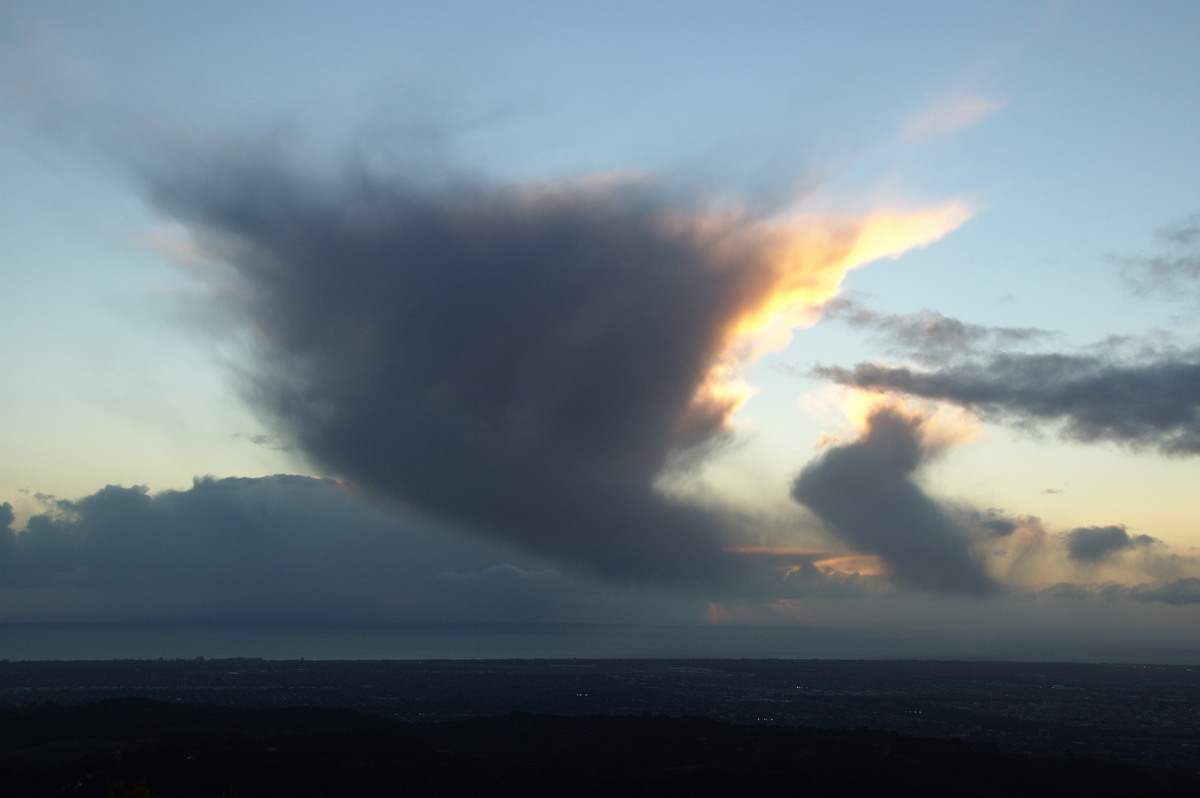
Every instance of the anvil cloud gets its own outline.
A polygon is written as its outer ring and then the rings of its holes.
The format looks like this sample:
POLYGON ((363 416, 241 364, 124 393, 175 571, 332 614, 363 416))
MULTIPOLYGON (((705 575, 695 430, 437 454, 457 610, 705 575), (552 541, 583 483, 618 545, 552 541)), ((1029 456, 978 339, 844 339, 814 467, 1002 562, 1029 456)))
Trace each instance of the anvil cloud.
POLYGON ((322 468, 381 493, 605 577, 682 584, 719 584, 737 570, 727 549, 744 537, 718 513, 668 498, 654 487, 661 475, 720 445, 746 392, 737 384, 738 367, 796 321, 787 315, 830 299, 848 268, 937 239, 969 215, 958 203, 911 212, 884 211, 860 218, 803 216, 764 221, 735 212, 711 213, 646 181, 625 184, 599 180, 522 188, 460 178, 412 180, 354 170, 319 177, 253 146, 171 160, 171 166, 147 171, 148 190, 158 207, 189 230, 207 254, 234 269, 214 284, 215 294, 252 332, 253 363, 245 369, 247 397, 322 468))

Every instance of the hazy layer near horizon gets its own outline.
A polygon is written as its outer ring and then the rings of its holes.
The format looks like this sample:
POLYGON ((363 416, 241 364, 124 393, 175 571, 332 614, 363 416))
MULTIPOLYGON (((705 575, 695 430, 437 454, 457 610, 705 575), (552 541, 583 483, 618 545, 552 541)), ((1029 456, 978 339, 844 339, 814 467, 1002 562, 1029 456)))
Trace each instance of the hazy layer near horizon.
POLYGON ((1101 662, 1141 664, 1200 664, 1200 645, 1189 648, 1125 647, 1052 641, 1043 639, 955 638, 931 635, 863 633, 840 630, 804 630, 752 627, 552 625, 459 626, 366 626, 94 624, 4 624, 0 660, 56 660, 256 657, 267 659, 421 659, 661 658, 902 659, 949 659, 1018 661, 1101 662))

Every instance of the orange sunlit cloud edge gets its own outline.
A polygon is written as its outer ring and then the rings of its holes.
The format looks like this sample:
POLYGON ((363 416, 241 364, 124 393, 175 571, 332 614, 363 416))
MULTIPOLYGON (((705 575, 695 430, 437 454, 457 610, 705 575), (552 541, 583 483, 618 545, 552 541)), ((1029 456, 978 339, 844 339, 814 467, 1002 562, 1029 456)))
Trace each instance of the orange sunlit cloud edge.
MULTIPOLYGON (((753 394, 753 389, 741 379, 745 367, 759 358, 787 347, 795 330, 814 323, 813 310, 836 296, 848 271, 885 258, 897 258, 914 249, 926 247, 962 225, 973 213, 967 202, 954 200, 916 210, 896 208, 878 209, 859 216, 817 213, 802 213, 732 231, 736 218, 692 220, 692 234, 712 237, 719 234, 739 239, 749 236, 757 239, 764 263, 756 264, 766 275, 756 295, 748 299, 740 315, 726 328, 721 351, 693 400, 695 407, 722 407, 729 419, 753 394)), ((673 224, 683 224, 677 217, 673 224)))
POLYGON ((811 565, 823 571, 846 575, 861 575, 874 576, 886 573, 886 569, 881 558, 872 553, 849 550, 832 550, 812 549, 782 546, 734 546, 724 548, 729 553, 747 556, 755 556, 779 560, 779 569, 788 574, 793 573, 806 565, 811 565))

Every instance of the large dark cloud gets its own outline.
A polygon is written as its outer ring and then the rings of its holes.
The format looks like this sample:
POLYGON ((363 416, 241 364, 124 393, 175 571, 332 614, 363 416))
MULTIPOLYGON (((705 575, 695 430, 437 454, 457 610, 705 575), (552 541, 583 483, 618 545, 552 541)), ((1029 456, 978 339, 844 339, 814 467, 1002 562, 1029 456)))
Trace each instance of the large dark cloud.
POLYGON ((1137 361, 1101 354, 1001 354, 926 370, 868 362, 851 367, 817 367, 814 372, 841 384, 872 391, 891 391, 958 404, 988 418, 1011 419, 1021 423, 1061 422, 1064 438, 1084 442, 1114 442, 1136 448, 1155 448, 1168 455, 1194 456, 1200 454, 1200 349, 1144 353, 1137 361))
MULTIPOLYGON (((259 150, 174 161, 169 167, 147 170, 151 196, 161 209, 190 228, 208 251, 235 268, 236 281, 221 293, 257 336, 254 362, 246 369, 249 397, 325 471, 606 577, 710 585, 737 570, 725 548, 736 536, 719 514, 668 499, 654 488, 663 472, 721 442, 734 401, 701 390, 739 318, 767 302, 780 278, 770 238, 746 221, 703 222, 687 204, 669 203, 645 186, 577 185, 522 189, 451 178, 410 182, 349 169, 335 176, 316 177, 259 150)), ((790 279, 820 279, 837 242, 810 264, 791 264, 790 279)))
POLYGON ((1155 538, 1144 534, 1130 535, 1125 527, 1117 525, 1081 527, 1067 532, 1065 537, 1069 556, 1072 560, 1083 563, 1097 563, 1123 551, 1152 545, 1158 542, 1155 538))
POLYGON ((793 498, 813 511, 834 533, 859 550, 882 556, 896 582, 911 588, 950 594, 985 594, 995 588, 978 559, 970 551, 969 539, 950 514, 929 497, 912 477, 935 451, 922 436, 923 419, 888 406, 876 410, 868 420, 868 427, 860 440, 830 449, 800 472, 792 487, 793 498))

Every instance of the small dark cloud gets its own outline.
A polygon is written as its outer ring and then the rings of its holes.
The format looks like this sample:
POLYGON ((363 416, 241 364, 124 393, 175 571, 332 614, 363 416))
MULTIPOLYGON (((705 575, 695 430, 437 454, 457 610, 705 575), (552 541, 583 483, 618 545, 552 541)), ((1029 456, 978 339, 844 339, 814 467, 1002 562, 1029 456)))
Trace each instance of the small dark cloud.
POLYGON ((1076 528, 1066 533, 1065 537, 1069 558, 1080 563, 1098 563, 1120 552, 1152 545, 1158 543, 1157 539, 1145 534, 1131 535, 1123 525, 1100 526, 1076 528))
POLYGON ((988 419, 1011 420, 1027 425, 1060 422, 1063 438, 1086 443, 1113 442, 1137 449, 1154 448, 1167 455, 1190 456, 1200 455, 1200 348, 1185 351, 1165 350, 1133 360, 1098 354, 1000 354, 929 370, 862 362, 852 368, 818 366, 814 373, 838 383, 866 390, 890 391, 958 404, 988 419))
POLYGON ((1160 252, 1150 255, 1127 255, 1116 258, 1122 266, 1122 275, 1138 292, 1171 296, 1186 295, 1200 290, 1200 214, 1195 214, 1158 230, 1156 236, 1160 244, 1160 252))
POLYGON ((959 504, 948 507, 956 522, 961 528, 972 531, 972 538, 1008 538, 1021 529, 1041 529, 1040 519, 1027 515, 1012 515, 999 508, 989 508, 982 510, 966 505, 959 504))
POLYGON ((1010 520, 1002 518, 992 518, 983 522, 983 526, 993 535, 1001 537, 1006 537, 1012 534, 1018 529, 1018 525, 1014 522, 1010 520))
POLYGON ((971 550, 967 535, 950 513, 925 493, 913 479, 923 463, 938 450, 922 437, 923 419, 886 407, 876 410, 868 419, 868 428, 858 441, 832 448, 802 470, 792 485, 792 497, 811 510, 840 538, 858 550, 877 554, 885 561, 895 582, 905 587, 948 594, 986 594, 996 588, 971 550))

